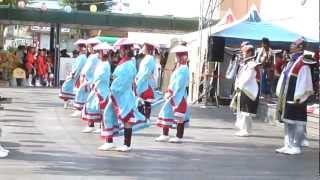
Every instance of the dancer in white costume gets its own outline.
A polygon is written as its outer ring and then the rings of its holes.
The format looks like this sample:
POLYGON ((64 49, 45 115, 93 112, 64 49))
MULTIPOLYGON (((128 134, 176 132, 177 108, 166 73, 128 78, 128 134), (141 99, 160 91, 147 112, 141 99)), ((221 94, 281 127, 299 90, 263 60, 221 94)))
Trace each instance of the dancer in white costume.
POLYGON ((278 98, 279 96, 278 102, 277 113, 278 111, 277 117, 279 121, 284 123, 284 129, 285 133, 284 140, 284 145, 282 148, 276 149, 276 152, 281 153, 293 155, 302 153, 302 143, 305 138, 305 132, 307 120, 307 100, 313 93, 312 75, 310 68, 305 60, 303 56, 305 44, 306 44, 303 38, 301 38, 291 44, 290 49, 291 58, 282 72, 278 82, 276 91, 278 98))
POLYGON ((257 108, 259 100, 259 94, 260 90, 259 85, 260 75, 258 67, 259 63, 255 62, 254 55, 254 47, 251 45, 245 45, 244 50, 244 54, 243 65, 239 69, 238 73, 236 77, 235 88, 235 94, 230 105, 234 109, 237 111, 237 118, 235 126, 241 130, 235 134, 238 136, 248 136, 251 131, 252 127, 252 118, 257 114, 257 108))

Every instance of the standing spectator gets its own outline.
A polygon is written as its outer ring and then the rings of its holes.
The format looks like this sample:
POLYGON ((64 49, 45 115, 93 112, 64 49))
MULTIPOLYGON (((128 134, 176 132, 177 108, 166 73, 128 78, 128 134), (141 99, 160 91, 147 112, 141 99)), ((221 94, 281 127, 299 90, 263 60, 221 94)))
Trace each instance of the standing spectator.
POLYGON ((69 57, 71 56, 67 54, 67 49, 63 49, 61 52, 61 56, 59 57, 69 57))
POLYGON ((24 50, 25 52, 25 47, 20 45, 17 50, 16 55, 18 59, 20 64, 23 65, 24 63, 25 55, 24 50))
POLYGON ((154 72, 155 85, 154 85, 155 87, 154 88, 155 90, 159 90, 160 89, 161 79, 162 66, 161 65, 161 55, 158 49, 155 50, 156 66, 154 72))
POLYGON ((274 79, 272 87, 273 88, 272 90, 274 93, 276 88, 275 88, 280 77, 282 71, 285 64, 285 60, 283 56, 283 52, 279 52, 281 53, 277 53, 275 56, 274 73, 274 79))
POLYGON ((36 68, 37 70, 37 75, 36 86, 38 86, 42 85, 47 84, 48 64, 47 66, 46 57, 46 49, 41 49, 39 54, 37 58, 36 68))
POLYGON ((25 66, 27 73, 27 75, 29 86, 33 86, 32 82, 34 70, 34 61, 35 63, 34 55, 35 51, 33 47, 28 47, 27 53, 25 61, 25 66))
POLYGON ((72 58, 77 58, 79 55, 79 51, 75 50, 72 52, 72 58))
POLYGON ((316 62, 313 66, 312 68, 313 70, 313 83, 316 97, 319 98, 319 92, 320 80, 319 82, 320 76, 320 47, 319 45, 319 49, 315 51, 313 58, 316 62))
POLYGON ((47 58, 48 74, 48 82, 47 86, 51 87, 53 86, 54 76, 54 66, 53 59, 52 55, 50 51, 48 51, 47 54, 47 58))
POLYGON ((262 65, 262 69, 261 84, 261 92, 263 96, 265 96, 268 100, 271 96, 271 89, 273 77, 273 68, 272 53, 271 55, 272 50, 270 47, 270 43, 268 38, 263 38, 262 41, 261 48, 258 49, 258 53, 256 61, 257 63, 261 63, 262 65))

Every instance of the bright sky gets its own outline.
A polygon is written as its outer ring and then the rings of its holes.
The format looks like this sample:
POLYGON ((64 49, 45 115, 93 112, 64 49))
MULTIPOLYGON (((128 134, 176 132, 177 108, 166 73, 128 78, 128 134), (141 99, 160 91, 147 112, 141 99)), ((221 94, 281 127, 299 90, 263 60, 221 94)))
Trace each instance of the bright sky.
MULTIPOLYGON (((261 9, 260 14, 263 19, 271 21, 276 24, 284 27, 293 31, 303 34, 307 34, 313 39, 319 39, 319 0, 261 0, 261 9)), ((200 0, 114 0, 114 2, 120 2, 120 1, 131 4, 128 8, 122 7, 124 11, 121 12, 126 13, 139 13, 145 15, 154 15, 158 16, 167 15, 172 15, 178 17, 198 17, 200 13, 200 0)), ((51 0, 46 2, 49 8, 59 8, 57 1, 51 0)), ((40 7, 43 0, 34 0, 40 2, 31 5, 35 7, 40 7)), ((204 0, 206 5, 208 4, 209 0, 204 0)), ((119 9, 119 7, 115 7, 115 10, 119 9)))
MULTIPOLYGON (((139 13, 147 15, 173 15, 179 17, 197 17, 199 16, 200 8, 200 0, 114 0, 114 2, 118 2, 121 1, 125 3, 127 2, 131 3, 129 8, 124 8, 124 10, 127 10, 129 14, 130 13, 139 13)), ((61 8, 60 6, 59 8, 58 0, 57 1, 51 0, 33 0, 37 3, 35 3, 28 6, 35 7, 40 7, 43 1, 47 4, 48 8, 57 9, 61 8)))
POLYGON ((262 7, 260 13, 261 17, 265 20, 268 20, 278 25, 297 33, 304 34, 311 38, 315 40, 319 40, 319 0, 262 0, 262 7), (305 2, 304 6, 301 2, 305 2))
POLYGON ((122 0, 122 2, 129 2, 130 4, 130 13, 139 13, 147 15, 173 15, 177 17, 195 17, 199 16, 200 8, 200 0, 122 0))

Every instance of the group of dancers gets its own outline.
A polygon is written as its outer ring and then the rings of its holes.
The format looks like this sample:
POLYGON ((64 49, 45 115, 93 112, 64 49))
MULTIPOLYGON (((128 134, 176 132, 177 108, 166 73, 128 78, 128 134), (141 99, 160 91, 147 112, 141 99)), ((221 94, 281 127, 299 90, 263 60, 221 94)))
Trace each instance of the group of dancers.
MULTIPOLYGON (((135 48, 137 44, 126 37, 112 46, 107 43, 103 43, 94 38, 85 40, 81 39, 74 43, 79 49, 79 55, 72 67, 72 71, 62 86, 59 96, 65 103, 64 107, 67 108, 72 100, 75 111, 72 116, 80 116, 80 119, 88 122, 82 133, 99 133, 105 141, 98 149, 104 151, 113 150, 126 152, 131 150, 131 140, 133 131, 137 131, 150 125, 150 119, 152 104, 159 99, 155 90, 155 83, 154 74, 156 70, 156 60, 154 54, 158 45, 148 42, 144 42, 139 52, 144 55, 137 67, 136 53, 135 48), (113 142, 115 136, 124 135, 124 140, 123 145, 118 146, 113 142), (119 61, 113 72, 111 72, 110 62, 115 58, 119 61), (99 126, 95 125, 100 122, 99 126)), ((188 48, 182 45, 178 45, 170 51, 176 54, 176 66, 172 74, 168 88, 163 98, 163 105, 156 123, 158 127, 163 129, 162 134, 154 140, 164 142, 181 143, 184 132, 184 127, 188 125, 189 119, 189 115, 186 90, 189 82, 189 72, 187 64, 188 58, 188 48), (176 137, 169 138, 169 128, 176 128, 177 132, 176 137)))
MULTIPOLYGON (((82 132, 87 133, 97 132, 106 141, 98 149, 104 151, 114 150, 124 152, 131 151, 131 140, 133 131, 137 131, 150 125, 150 117, 152 106, 157 100, 155 89, 155 81, 153 74, 156 68, 156 61, 153 53, 158 45, 145 41, 140 52, 144 54, 138 66, 135 57, 135 43, 127 38, 112 46, 107 43, 102 43, 93 38, 86 40, 80 39, 75 44, 79 49, 79 55, 73 65, 71 72, 62 86, 59 96, 65 101, 65 109, 72 100, 75 111, 74 116, 80 115, 81 119, 89 123, 82 132), (117 146, 113 141, 115 136, 123 136, 124 140, 123 145, 117 146), (119 61, 113 72, 111 72, 110 61, 115 58, 119 61), (97 123, 101 123, 96 130, 97 123)), ((309 65, 313 63, 303 56, 306 43, 301 37, 290 45, 290 58, 282 72, 277 85, 278 104, 277 109, 277 119, 284 123, 284 145, 275 152, 293 155, 302 153, 302 148, 306 139, 306 133, 307 113, 306 108, 309 96, 314 93, 311 73, 309 65)), ((163 98, 163 104, 155 124, 162 129, 161 135, 154 140, 160 142, 182 143, 185 127, 187 127, 190 119, 190 114, 187 102, 187 89, 189 81, 188 56, 188 48, 183 45, 178 45, 170 50, 176 54, 176 66, 171 76, 169 84, 163 98), (173 128, 177 131, 176 136, 170 138, 168 130, 173 128)), ((259 82, 260 78, 259 66, 261 62, 255 60, 255 48, 248 42, 243 42, 241 46, 241 63, 236 75, 235 84, 235 92, 230 107, 237 112, 236 126, 240 131, 235 134, 239 136, 249 136, 252 124, 252 118, 257 112, 260 88, 259 82)), ((0 146, 0 157, 6 157, 9 151, 0 146)))
MULTIPOLYGON (((275 150, 277 151, 275 152, 292 155, 302 153, 302 147, 308 145, 308 142, 306 138, 307 106, 308 98, 314 94, 311 70, 309 65, 316 62, 304 58, 304 50, 306 43, 304 39, 300 38, 291 44, 289 52, 290 52, 290 58, 284 67, 277 84, 276 93, 278 97, 277 110, 277 119, 284 124, 284 129, 285 133, 284 138, 284 147, 275 150)), ((241 53, 241 62, 235 78, 235 91, 230 106, 236 112, 236 121, 235 126, 240 130, 235 134, 238 136, 249 136, 252 128, 252 119, 256 114, 259 101, 261 69, 261 61, 257 61, 255 57, 255 47, 248 42, 243 42, 240 49, 241 53)))
MULTIPOLYGON (((102 150, 130 151, 132 132, 149 126, 151 109, 155 98, 155 92, 153 74, 155 70, 155 63, 154 52, 157 45, 145 42, 141 51, 144 55, 137 69, 134 48, 135 43, 127 39, 113 47, 105 43, 96 42, 89 40, 80 40, 75 44, 79 46, 80 54, 75 63, 72 72, 63 85, 59 96, 67 102, 74 99, 74 106, 77 110, 74 115, 81 115, 82 120, 88 121, 88 126, 82 132, 86 133, 99 132, 105 140, 104 144, 97 149, 102 150), (114 49, 119 51, 119 62, 112 74, 110 71, 110 59, 115 57, 114 49), (113 136, 124 134, 124 145, 117 148, 113 142, 113 136), (94 128, 96 122, 100 122, 101 126, 97 129, 94 128)), ((307 114, 306 110, 307 100, 313 93, 312 76, 309 66, 311 62, 304 58, 303 54, 306 43, 302 37, 290 45, 290 59, 285 66, 282 72, 277 85, 278 106, 277 111, 278 118, 285 126, 284 146, 275 151, 279 153, 290 154, 300 154, 306 141, 306 130, 307 114)), ((178 45, 171 50, 176 56, 176 66, 171 76, 169 85, 164 96, 164 103, 161 109, 156 123, 158 127, 162 128, 162 134, 154 141, 163 142, 181 143, 184 133, 184 128, 188 126, 190 118, 187 102, 187 89, 189 81, 188 56, 188 48, 183 45, 178 45), (169 128, 174 128, 178 131, 175 137, 169 138, 169 128)), ((252 118, 256 115, 259 102, 260 84, 260 66, 263 60, 256 61, 255 48, 248 41, 241 44, 240 66, 236 73, 235 84, 235 92, 230 107, 236 111, 237 116, 235 126, 240 130, 235 135, 249 137, 252 127, 252 118)))

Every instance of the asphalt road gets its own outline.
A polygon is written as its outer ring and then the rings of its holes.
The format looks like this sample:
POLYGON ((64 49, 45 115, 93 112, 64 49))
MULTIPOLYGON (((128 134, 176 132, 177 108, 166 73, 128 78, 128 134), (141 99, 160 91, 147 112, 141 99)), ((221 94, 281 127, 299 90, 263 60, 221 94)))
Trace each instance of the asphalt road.
MULTIPOLYGON (((97 134, 84 134, 80 133, 85 124, 79 119, 70 117, 71 109, 63 110, 63 103, 58 97, 58 89, 22 89, 0 88, 0 95, 12 97, 14 103, 5 105, 5 110, 0 112, 0 126, 3 130, 3 135, 0 139, 0 143, 11 151, 8 157, 0 160, 0 180, 65 180, 85 180, 89 179, 120 180, 126 179, 131 180, 246 180, 308 180, 319 179, 319 137, 310 137, 311 147, 305 148, 302 155, 292 156, 277 154, 273 151, 283 144, 283 129, 255 120, 253 127, 253 133, 251 137, 235 137, 234 116, 227 107, 203 109, 197 106, 192 107, 191 127, 185 130, 185 142, 181 144, 158 143, 153 141, 160 133, 160 129, 153 126, 136 133, 133 138, 133 149, 130 153, 110 152, 97 151, 97 147, 103 143, 97 134)), ((116 143, 121 143, 122 139, 118 138, 116 143)), ((156 112, 154 112, 153 121, 156 117, 156 112)), ((174 136, 175 131, 169 133, 174 136)))

